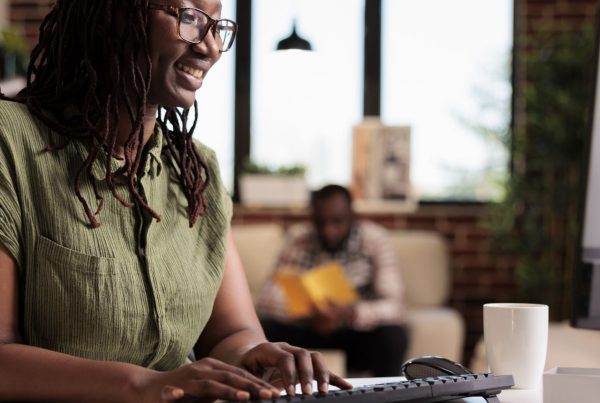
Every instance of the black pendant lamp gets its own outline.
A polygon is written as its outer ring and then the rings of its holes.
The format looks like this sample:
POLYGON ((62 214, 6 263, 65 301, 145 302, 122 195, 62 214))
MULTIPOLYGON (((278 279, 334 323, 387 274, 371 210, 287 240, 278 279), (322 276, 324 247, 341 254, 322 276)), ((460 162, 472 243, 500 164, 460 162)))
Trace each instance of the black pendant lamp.
POLYGON ((276 50, 289 50, 294 49, 298 50, 311 51, 312 49, 311 43, 299 36, 296 31, 296 25, 295 20, 293 24, 292 33, 288 37, 281 40, 278 44, 276 50))

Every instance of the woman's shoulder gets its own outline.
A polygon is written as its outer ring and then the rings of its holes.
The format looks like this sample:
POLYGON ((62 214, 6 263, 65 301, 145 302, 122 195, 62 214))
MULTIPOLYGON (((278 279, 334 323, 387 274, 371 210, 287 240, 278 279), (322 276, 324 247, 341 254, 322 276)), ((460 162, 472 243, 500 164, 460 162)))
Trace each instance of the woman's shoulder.
POLYGON ((200 141, 196 139, 193 139, 193 142, 200 156, 204 159, 207 164, 212 165, 218 165, 218 163, 215 151, 210 147, 200 141))
POLYGON ((220 171, 219 164, 216 153, 212 148, 201 142, 196 139, 193 139, 194 144, 196 149, 202 160, 206 165, 208 169, 210 177, 217 177, 221 179, 220 175, 220 171))
POLYGON ((18 121, 16 122, 34 120, 26 105, 21 103, 9 100, 0 100, 0 124, 3 124, 9 121, 18 121))
POLYGON ((232 211, 232 203, 231 196, 222 181, 217 155, 213 149, 196 139, 193 139, 194 144, 197 151, 203 161, 206 165, 210 179, 207 189, 207 196, 209 200, 209 205, 212 203, 216 203, 223 208, 224 216, 228 221, 231 217, 232 211))
POLYGON ((40 123, 30 112, 26 105, 17 102, 6 100, 0 100, 0 139, 4 143, 16 145, 25 143, 30 144, 35 143, 34 137, 37 132, 40 142, 43 141, 40 127, 40 123))

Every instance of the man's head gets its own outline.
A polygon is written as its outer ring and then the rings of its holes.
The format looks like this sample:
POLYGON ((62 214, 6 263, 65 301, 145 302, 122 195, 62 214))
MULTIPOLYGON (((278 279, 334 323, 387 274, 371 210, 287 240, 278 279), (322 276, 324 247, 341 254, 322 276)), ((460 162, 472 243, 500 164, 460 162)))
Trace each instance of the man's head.
POLYGON ((312 218, 320 241, 324 248, 331 252, 341 249, 349 235, 354 218, 354 214, 352 208, 352 198, 350 192, 344 187, 337 185, 328 185, 313 193, 311 201, 312 213, 312 218))

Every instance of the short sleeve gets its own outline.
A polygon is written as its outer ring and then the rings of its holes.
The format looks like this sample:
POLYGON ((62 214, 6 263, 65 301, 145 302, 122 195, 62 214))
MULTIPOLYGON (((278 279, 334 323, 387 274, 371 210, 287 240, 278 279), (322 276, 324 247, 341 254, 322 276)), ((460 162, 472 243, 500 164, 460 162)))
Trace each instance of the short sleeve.
POLYGON ((21 211, 17 191, 14 159, 10 147, 7 143, 4 133, 4 128, 0 127, 0 242, 6 247, 17 263, 18 267, 22 267, 21 238, 21 211))
POLYGON ((216 204, 217 209, 217 214, 229 224, 231 220, 233 212, 233 205, 231 196, 224 185, 222 181, 220 170, 216 154, 214 151, 201 143, 196 142, 196 145, 199 150, 200 154, 204 159, 207 166, 210 177, 207 192, 207 196, 209 205, 212 203, 216 204))

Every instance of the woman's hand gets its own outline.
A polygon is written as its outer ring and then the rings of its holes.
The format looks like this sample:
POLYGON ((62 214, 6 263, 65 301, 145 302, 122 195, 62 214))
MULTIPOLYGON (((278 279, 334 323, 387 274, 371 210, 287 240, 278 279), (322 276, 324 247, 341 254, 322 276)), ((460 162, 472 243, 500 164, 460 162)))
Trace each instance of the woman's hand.
POLYGON ((167 372, 158 372, 152 371, 149 376, 147 372, 136 384, 137 397, 136 401, 159 403, 185 402, 211 402, 217 399, 239 401, 254 399, 270 399, 279 397, 279 391, 267 382, 242 369, 211 358, 204 358, 189 365, 167 372))
POLYGON ((253 374, 269 381, 269 383, 281 389, 285 389, 288 395, 295 396, 295 384, 300 383, 303 394, 312 394, 312 379, 316 380, 319 392, 327 393, 329 384, 345 389, 351 388, 353 386, 338 375, 331 373, 327 369, 319 352, 313 352, 281 342, 277 343, 265 342, 248 351, 242 358, 241 365, 253 374))

